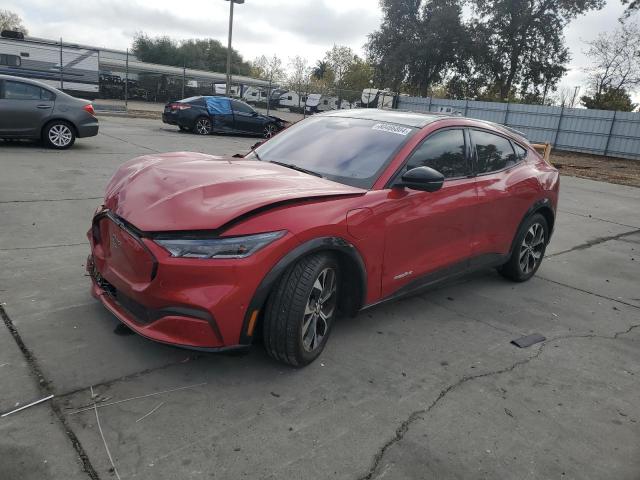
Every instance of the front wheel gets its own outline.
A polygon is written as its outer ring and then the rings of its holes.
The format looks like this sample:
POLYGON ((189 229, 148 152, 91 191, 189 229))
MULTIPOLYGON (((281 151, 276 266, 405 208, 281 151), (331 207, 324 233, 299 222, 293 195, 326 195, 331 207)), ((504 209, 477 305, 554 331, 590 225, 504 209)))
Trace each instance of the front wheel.
POLYGON ((76 136, 73 126, 67 122, 63 121, 54 121, 47 125, 43 132, 43 139, 45 143, 49 148, 58 149, 65 149, 69 148, 74 144, 76 136))
POLYGON ((269 355, 275 359, 295 367, 305 366, 317 358, 325 347, 336 315, 339 280, 339 266, 334 256, 328 253, 319 253, 303 258, 285 272, 270 295, 266 308, 263 327, 264 345, 269 355))
POLYGON ((523 222, 518 231, 511 256, 507 263, 506 263, 498 269, 503 276, 517 282, 522 282, 528 280, 536 273, 543 259, 549 237, 549 231, 548 224, 544 216, 538 213, 533 215, 523 222))
POLYGON ((272 123, 268 123, 270 124, 265 125, 263 133, 264 138, 269 139, 273 137, 277 132, 278 131, 277 126, 272 123))

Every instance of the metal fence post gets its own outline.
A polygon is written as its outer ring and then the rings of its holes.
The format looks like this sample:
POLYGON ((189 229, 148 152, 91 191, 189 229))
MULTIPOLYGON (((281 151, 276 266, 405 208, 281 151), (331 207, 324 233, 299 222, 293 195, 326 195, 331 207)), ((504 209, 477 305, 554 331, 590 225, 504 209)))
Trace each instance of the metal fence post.
POLYGON ((505 114, 503 125, 508 126, 508 122, 509 112, 510 103, 508 100, 507 102, 505 114))
POLYGON ((271 94, 271 78, 269 81, 269 85, 267 97, 267 116, 269 116, 270 112, 271 94))
POLYGON ((63 90, 64 86, 63 61, 63 40, 61 36, 60 38, 60 49, 59 53, 60 59, 60 89, 63 90))
POLYGON ((468 98, 466 99, 465 100, 465 107, 464 116, 467 117, 468 113, 468 108, 469 102, 468 98))
POLYGON ((557 128, 555 134, 554 141, 552 146, 556 149, 557 142, 564 113, 565 108, 563 103, 561 110, 560 116, 558 122, 557 128))
POLYGON ((428 112, 431 112, 432 97, 431 96, 427 98, 429 98, 428 108, 428 112))
POLYGON ((125 73, 125 92, 124 90, 125 109, 128 113, 128 94, 129 72, 129 51, 127 48, 126 52, 125 73))
POLYGON ((182 98, 185 98, 185 85, 186 69, 186 65, 183 64, 183 68, 182 83, 182 98))
POLYGON ((603 154, 605 156, 607 156, 608 151, 611 138, 616 119, 617 111, 614 111, 614 114, 612 118, 610 127, 606 143, 603 154))

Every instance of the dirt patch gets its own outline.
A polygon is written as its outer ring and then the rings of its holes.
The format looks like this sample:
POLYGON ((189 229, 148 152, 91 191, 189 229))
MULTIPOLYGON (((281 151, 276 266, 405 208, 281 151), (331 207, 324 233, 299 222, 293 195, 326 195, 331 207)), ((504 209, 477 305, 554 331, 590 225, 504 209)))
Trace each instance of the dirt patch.
POLYGON ((624 185, 640 187, 640 160, 633 160, 570 152, 552 151, 550 160, 555 167, 559 170, 562 175, 566 175, 624 185))

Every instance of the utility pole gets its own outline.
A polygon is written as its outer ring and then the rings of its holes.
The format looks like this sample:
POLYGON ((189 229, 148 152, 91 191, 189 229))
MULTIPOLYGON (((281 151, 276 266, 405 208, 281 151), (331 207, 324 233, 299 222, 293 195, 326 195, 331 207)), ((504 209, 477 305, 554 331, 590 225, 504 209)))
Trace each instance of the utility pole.
POLYGON ((243 4, 245 0, 224 0, 230 2, 229 24, 228 33, 228 49, 227 54, 226 77, 226 97, 230 96, 231 88, 231 82, 232 78, 231 73, 232 43, 233 16, 234 7, 234 3, 243 4))
POLYGON ((125 100, 125 111, 129 112, 128 111, 128 95, 129 73, 129 51, 127 47, 126 51, 125 76, 125 88, 124 92, 125 100))

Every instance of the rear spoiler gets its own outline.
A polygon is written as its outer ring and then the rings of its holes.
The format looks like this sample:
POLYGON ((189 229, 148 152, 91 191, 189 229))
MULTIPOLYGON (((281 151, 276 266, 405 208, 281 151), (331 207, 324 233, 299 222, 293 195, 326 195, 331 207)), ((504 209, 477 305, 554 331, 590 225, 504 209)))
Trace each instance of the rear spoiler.
POLYGON ((552 151, 552 146, 549 142, 543 144, 537 143, 539 144, 531 144, 532 147, 542 156, 544 160, 547 164, 551 165, 550 159, 551 149, 552 151))

